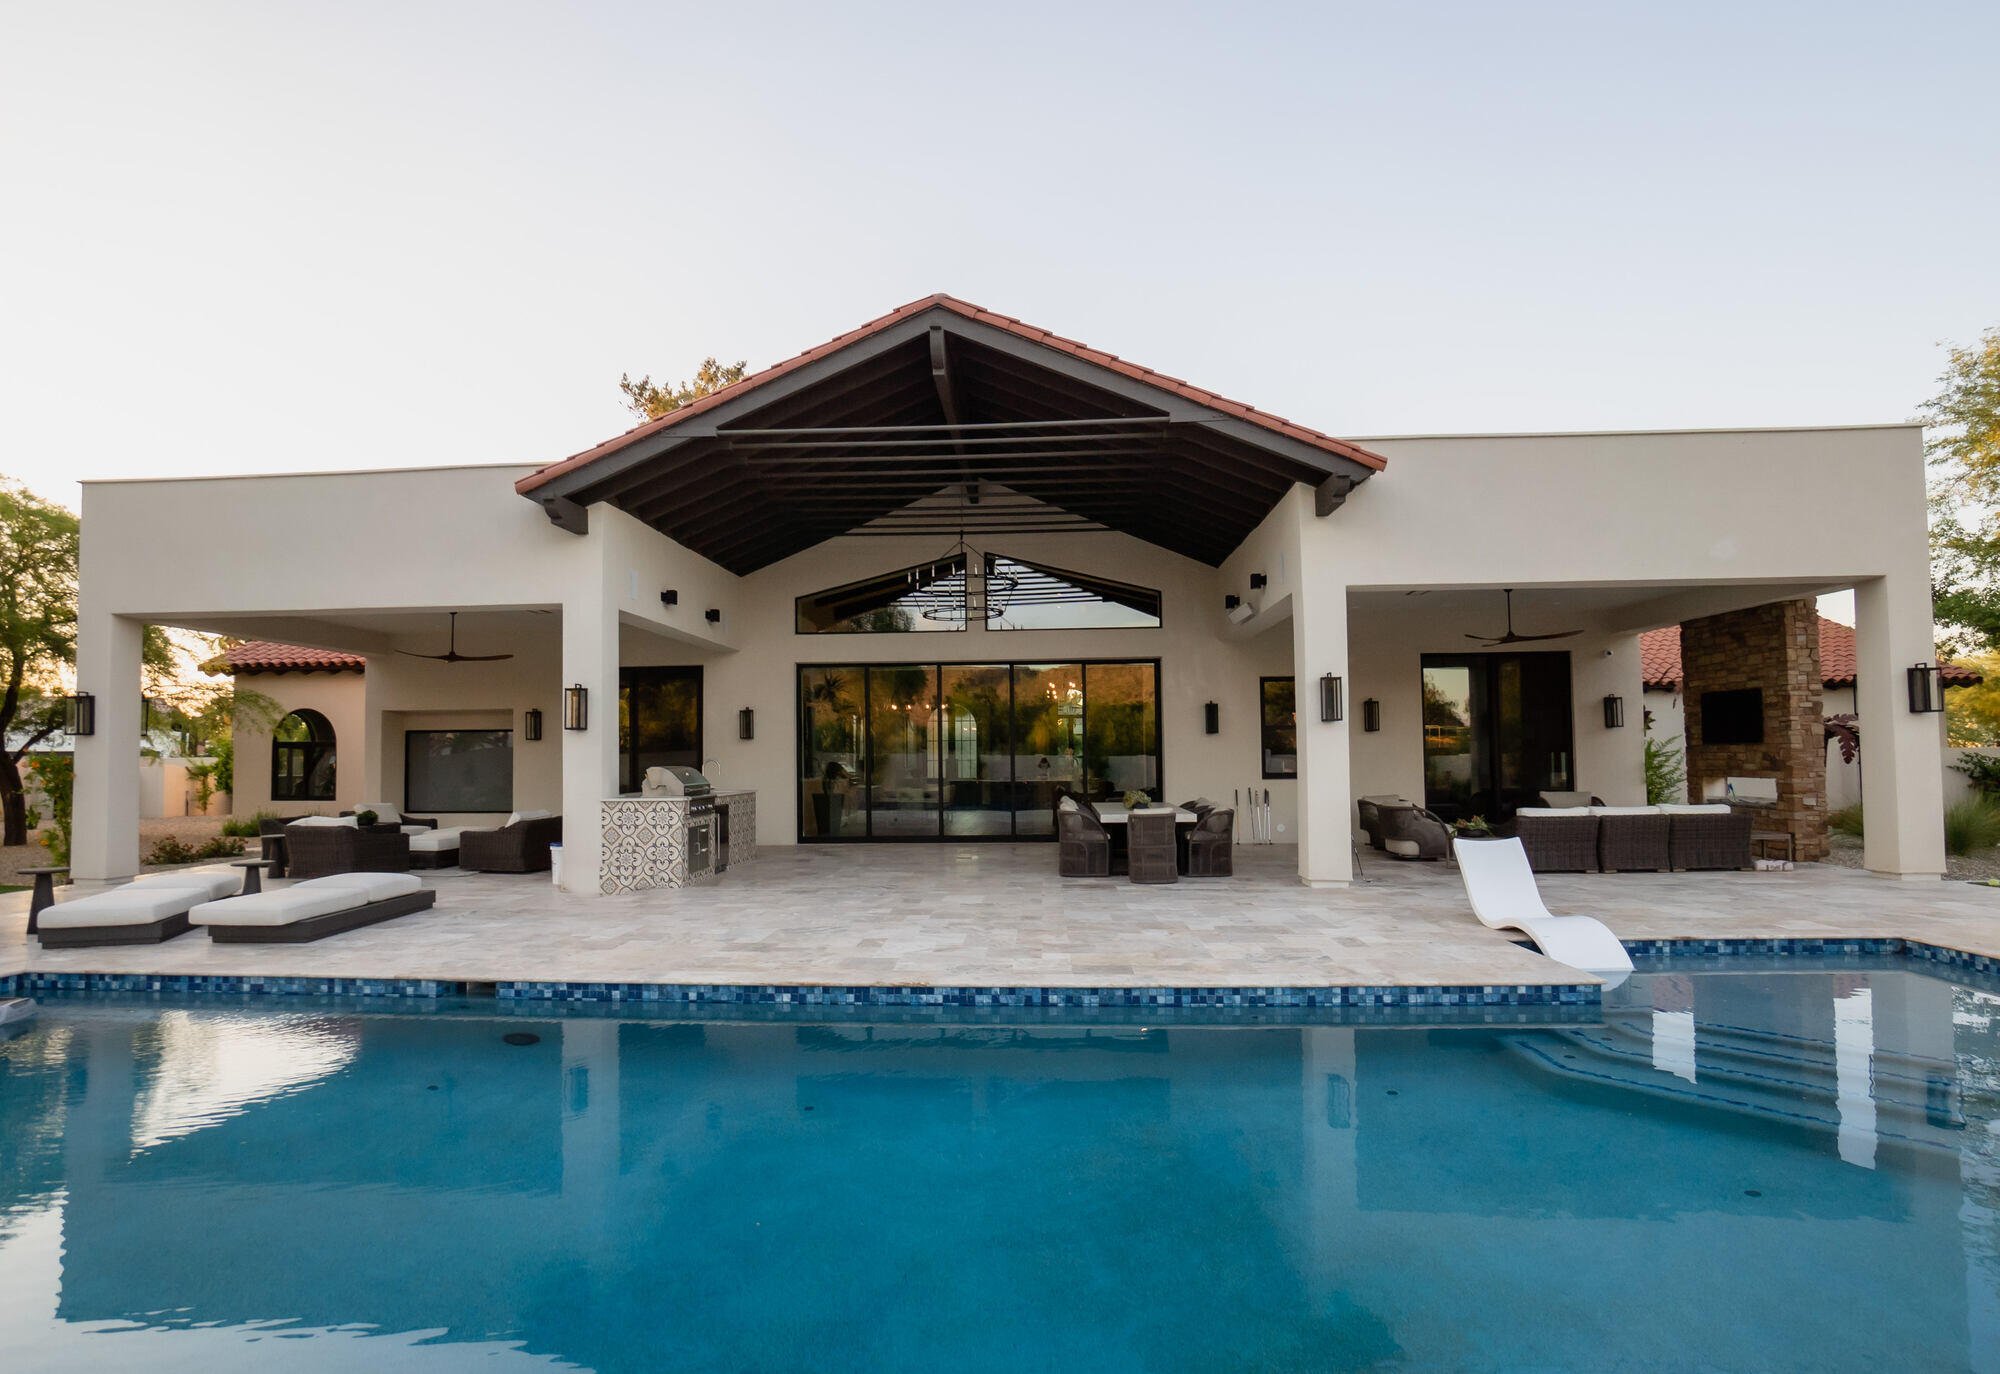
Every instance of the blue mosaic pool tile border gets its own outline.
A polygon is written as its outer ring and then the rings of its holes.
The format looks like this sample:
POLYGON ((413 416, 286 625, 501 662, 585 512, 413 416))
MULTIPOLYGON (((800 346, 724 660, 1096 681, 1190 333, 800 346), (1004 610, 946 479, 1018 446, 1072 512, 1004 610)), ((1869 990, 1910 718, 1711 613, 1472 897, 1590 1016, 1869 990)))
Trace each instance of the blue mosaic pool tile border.
POLYGON ((465 994, 467 984, 448 980, 254 976, 28 972, 0 980, 0 987, 9 993, 100 993, 260 995, 434 999, 465 994))
POLYGON ((1596 1005, 1601 999, 1597 985, 1564 984, 1540 985, 1123 988, 930 986, 675 984, 554 982, 500 982, 495 995, 503 1001, 822 1007, 1117 1009, 1298 1009, 1503 1007, 1596 1005))
POLYGON ((1622 945, 1632 957, 1664 958, 1743 955, 1832 956, 1894 956, 1907 952, 1910 943, 1899 937, 1837 938, 1812 937, 1780 938, 1662 939, 1622 940, 1622 945))

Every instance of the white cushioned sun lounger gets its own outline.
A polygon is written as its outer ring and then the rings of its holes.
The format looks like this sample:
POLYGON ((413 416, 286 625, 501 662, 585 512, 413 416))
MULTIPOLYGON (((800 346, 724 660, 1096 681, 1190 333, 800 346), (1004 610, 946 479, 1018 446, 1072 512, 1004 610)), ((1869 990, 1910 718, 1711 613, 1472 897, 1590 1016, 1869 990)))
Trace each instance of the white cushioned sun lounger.
POLYGON ((1518 838, 1483 840, 1457 839, 1453 847, 1463 883, 1476 917, 1488 928, 1520 930, 1547 956, 1559 962, 1621 982, 1635 967, 1614 933, 1599 920, 1586 916, 1554 916, 1544 905, 1522 843, 1518 838))
POLYGON ((238 888, 238 877, 228 872, 167 872, 143 875, 125 886, 56 904, 42 911, 37 920, 39 938, 45 948, 154 943, 172 938, 190 929, 189 912, 195 905, 228 895, 238 888))
POLYGON ((204 902, 188 913, 192 923, 205 926, 215 942, 305 942, 431 907, 437 895, 411 873, 376 873, 333 874, 254 894, 204 902))

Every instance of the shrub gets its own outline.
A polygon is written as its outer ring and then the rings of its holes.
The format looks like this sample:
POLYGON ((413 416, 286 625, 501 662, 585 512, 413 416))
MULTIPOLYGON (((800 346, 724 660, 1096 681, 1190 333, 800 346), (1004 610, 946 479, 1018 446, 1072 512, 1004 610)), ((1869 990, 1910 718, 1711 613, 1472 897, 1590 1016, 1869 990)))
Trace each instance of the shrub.
POLYGON ((145 863, 155 865, 176 865, 219 858, 241 856, 245 851, 245 846, 240 838, 218 836, 207 840, 198 846, 193 846, 169 835, 157 841, 147 855, 145 863))
POLYGON ((1644 773, 1648 806, 1680 802, 1683 796, 1686 778, 1684 748, 1679 736, 1667 740, 1645 739, 1643 746, 1644 773))
POLYGON ((1837 833, 1858 838, 1863 836, 1863 812, 1861 804, 1857 803, 1830 813, 1828 819, 1829 828, 1837 833))
POLYGON ((1954 771, 1959 771, 1967 777, 1973 789, 1982 796, 1990 798, 2000 794, 2000 756, 1968 753, 1961 756, 1959 760, 1950 765, 1954 771))
POLYGON ((66 754, 46 754, 33 757, 31 764, 39 788, 47 799, 50 812, 50 828, 42 839, 55 864, 68 865, 71 857, 71 828, 74 780, 73 758, 66 754))
POLYGON ((261 810, 249 817, 230 817, 223 822, 220 833, 225 836, 255 838, 261 834, 261 823, 267 820, 277 819, 276 813, 266 810, 261 810))
POLYGON ((205 841, 196 851, 196 859, 205 859, 242 856, 245 852, 245 846, 241 838, 218 836, 205 841))
POLYGON ((1945 839, 1948 852, 1954 855, 1962 855, 2000 845, 2000 809, 1982 796, 1961 800, 1948 809, 1945 815, 1945 839))

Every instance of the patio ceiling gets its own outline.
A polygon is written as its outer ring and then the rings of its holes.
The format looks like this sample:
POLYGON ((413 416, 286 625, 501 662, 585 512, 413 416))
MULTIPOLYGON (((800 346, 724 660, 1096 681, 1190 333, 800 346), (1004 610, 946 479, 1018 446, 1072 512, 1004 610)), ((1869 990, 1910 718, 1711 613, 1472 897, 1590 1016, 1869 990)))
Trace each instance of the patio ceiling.
POLYGON ((607 501, 732 571, 747 574, 841 534, 953 536, 962 517, 968 536, 1114 529, 1212 565, 1221 563, 1297 482, 1315 485, 1325 515, 1384 461, 1363 449, 950 297, 922 299, 671 414, 522 479, 516 490, 541 504, 557 524, 582 533, 590 504, 607 501), (940 504, 940 491, 966 496, 940 504))

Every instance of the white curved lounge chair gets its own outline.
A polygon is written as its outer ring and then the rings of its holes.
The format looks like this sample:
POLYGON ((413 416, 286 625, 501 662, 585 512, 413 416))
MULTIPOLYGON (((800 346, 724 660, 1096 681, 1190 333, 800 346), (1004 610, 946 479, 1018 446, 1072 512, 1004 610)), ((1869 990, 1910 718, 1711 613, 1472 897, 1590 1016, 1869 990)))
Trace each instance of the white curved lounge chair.
POLYGON ((1454 850, 1464 887, 1477 918, 1488 928, 1520 930, 1548 957, 1569 966, 1607 977, 1632 973, 1635 965, 1613 932, 1596 918, 1585 916, 1554 916, 1544 906, 1522 843, 1518 838, 1455 841, 1454 850))

